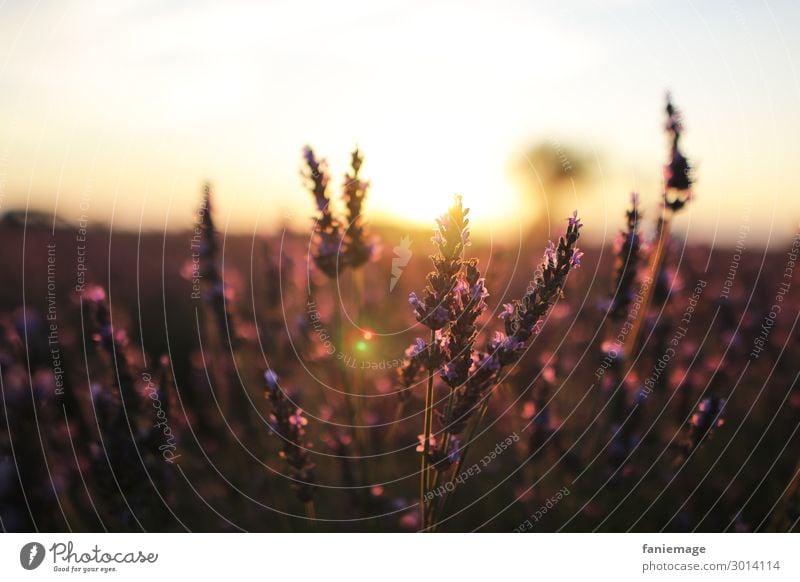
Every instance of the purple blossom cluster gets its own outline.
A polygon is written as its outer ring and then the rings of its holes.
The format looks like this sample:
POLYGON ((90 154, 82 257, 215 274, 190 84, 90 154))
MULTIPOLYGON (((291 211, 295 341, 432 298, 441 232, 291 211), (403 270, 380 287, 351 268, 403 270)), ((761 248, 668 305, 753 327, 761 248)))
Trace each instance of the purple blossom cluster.
POLYGON ((313 259, 317 267, 329 278, 335 279, 348 267, 358 269, 368 262, 375 254, 375 245, 370 239, 363 216, 363 206, 370 184, 362 179, 360 172, 364 157, 356 147, 351 156, 351 167, 343 182, 342 195, 347 211, 345 222, 334 216, 328 186, 330 178, 327 161, 317 159, 311 147, 305 146, 303 154, 307 168, 303 175, 316 203, 317 215, 313 230, 313 259))
POLYGON ((271 412, 269 420, 271 430, 284 441, 280 455, 285 460, 291 471, 292 486, 299 500, 304 503, 313 500, 315 485, 314 465, 307 453, 312 444, 306 440, 305 428, 309 421, 302 415, 302 410, 293 403, 280 386, 279 378, 272 370, 268 370, 264 375, 266 387, 265 395, 271 405, 271 412))

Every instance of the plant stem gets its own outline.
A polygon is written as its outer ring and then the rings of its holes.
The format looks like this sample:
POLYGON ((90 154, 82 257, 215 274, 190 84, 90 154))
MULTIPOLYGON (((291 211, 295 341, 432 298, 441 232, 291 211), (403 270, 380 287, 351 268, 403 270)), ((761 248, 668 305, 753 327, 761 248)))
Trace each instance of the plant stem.
MULTIPOLYGON (((355 416, 358 427, 355 434, 356 438, 356 443, 361 455, 365 457, 362 464, 362 478, 364 483, 371 483, 370 479, 369 456, 371 451, 368 430, 364 423, 366 404, 370 402, 366 399, 366 389, 365 368, 360 364, 354 374, 355 397, 356 401, 355 416)), ((363 267, 351 269, 352 293, 352 299, 354 314, 354 320, 359 333, 363 333, 363 315, 366 310, 364 272, 363 267)), ((364 489, 365 494, 369 497, 369 489, 364 489)))
POLYGON ((316 514, 314 502, 312 499, 304 503, 306 515, 309 520, 311 520, 311 525, 312 529, 316 529, 316 514))
MULTIPOLYGON (((451 473, 450 484, 454 482, 455 477, 459 475, 465 460, 474 441, 478 426, 480 425, 488 409, 489 401, 493 390, 497 388, 495 385, 485 396, 478 414, 470 429, 466 440, 466 444, 460 456, 459 460, 453 473, 451 473)), ((437 526, 439 519, 444 516, 451 494, 448 494, 444 499, 440 512, 435 516, 431 527, 434 531, 437 526)))
POLYGON ((632 356, 636 352, 638 343, 653 295, 655 286, 662 266, 670 230, 672 211, 664 208, 664 215, 661 223, 657 243, 650 262, 650 283, 646 289, 638 314, 628 339, 629 351, 632 356))
POLYGON ((364 301, 364 277, 363 268, 353 269, 351 272, 353 286, 354 320, 359 327, 361 327, 362 321, 362 304, 364 301))
MULTIPOLYGON (((429 444, 432 427, 434 371, 430 369, 428 376, 426 393, 423 442, 423 449, 421 465, 420 488, 420 500, 421 522, 423 531, 426 526, 426 514, 425 497, 429 485, 428 472, 429 474, 428 459, 430 447, 429 444)), ((430 346, 435 343, 435 331, 431 330, 430 346)))
POLYGON ((346 411, 350 428, 353 432, 354 439, 357 443, 357 431, 356 426, 357 424, 354 411, 353 397, 351 393, 348 378, 347 365, 344 358, 342 325, 341 304, 336 280, 332 280, 331 283, 332 294, 334 302, 333 317, 333 329, 332 334, 334 338, 334 344, 335 351, 332 357, 336 358, 340 375, 341 389, 344 396, 346 411))
MULTIPOLYGON (((365 437, 363 424, 364 394, 364 375, 363 368, 359 366, 359 369, 352 374, 355 399, 355 407, 354 414, 357 428, 355 428, 356 443, 362 455, 368 455, 367 446, 368 441, 365 437)), ((354 315, 353 320, 355 321, 358 331, 361 332, 362 326, 362 307, 364 282, 363 271, 360 269, 351 269, 352 293, 352 307, 354 311, 354 315)))
MULTIPOLYGON (((443 432, 443 456, 446 457, 449 450, 449 443, 450 439, 449 426, 446 426, 443 432)), ((435 466, 433 467, 434 475, 434 480, 429 490, 434 491, 438 488, 440 480, 444 470, 437 470, 435 466)), ((451 389, 446 407, 445 419, 449 419, 451 414, 454 398, 455 389, 451 389)), ((437 503, 432 501, 434 509, 434 516, 437 503)))

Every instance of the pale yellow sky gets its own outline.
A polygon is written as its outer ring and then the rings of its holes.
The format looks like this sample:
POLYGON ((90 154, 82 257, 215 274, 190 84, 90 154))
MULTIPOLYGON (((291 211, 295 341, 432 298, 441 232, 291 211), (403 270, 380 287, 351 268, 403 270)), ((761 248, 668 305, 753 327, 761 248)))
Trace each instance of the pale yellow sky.
POLYGON ((217 184, 222 224, 241 231, 274 227, 289 217, 297 225, 305 225, 313 207, 299 180, 300 148, 308 142, 330 160, 337 185, 352 147, 357 143, 368 156, 364 171, 374 184, 368 214, 426 221, 441 211, 453 192, 461 192, 472 209, 474 226, 498 236, 514 232, 544 209, 542 200, 524 196, 508 174, 529 144, 558 141, 597 156, 592 181, 579 187, 574 201, 586 218, 588 236, 599 238, 616 232, 629 190, 638 189, 652 203, 658 195, 665 144, 661 128, 664 89, 671 89, 686 116, 685 150, 697 166, 697 199, 681 222, 693 241, 731 240, 749 207, 752 240, 787 239, 800 222, 800 179, 795 168, 800 150, 800 86, 797 75, 799 10, 792 1, 603 1, 458 3, 454 2, 29 2, 0 0, 0 210, 32 207, 74 222, 84 211, 95 222, 114 222, 115 228, 179 229, 189 225, 203 179, 217 184))

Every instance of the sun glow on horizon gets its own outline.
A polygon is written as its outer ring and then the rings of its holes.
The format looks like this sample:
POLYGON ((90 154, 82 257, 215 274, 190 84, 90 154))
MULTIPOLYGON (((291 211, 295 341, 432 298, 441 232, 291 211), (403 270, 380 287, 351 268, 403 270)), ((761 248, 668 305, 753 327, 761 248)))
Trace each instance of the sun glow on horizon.
MULTIPOLYGON (((299 178, 301 147, 307 143, 331 162, 332 192, 338 192, 352 146, 359 144, 366 157, 364 176, 373 182, 366 208, 368 221, 388 219, 426 227, 446 209, 455 193, 463 195, 477 231, 507 235, 536 220, 560 221, 562 211, 516 184, 509 169, 526 146, 564 140, 607 155, 590 189, 575 196, 582 212, 608 223, 597 231, 613 236, 629 191, 641 188, 643 197, 656 197, 664 150, 661 109, 664 89, 672 88, 687 117, 686 150, 698 170, 698 201, 693 206, 694 235, 708 241, 727 237, 724 225, 752 196, 759 196, 759 224, 770 226, 775 205, 781 208, 774 227, 789 233, 800 211, 794 162, 800 151, 796 80, 785 74, 765 74, 761 61, 784 73, 792 64, 772 21, 755 8, 741 6, 753 43, 743 43, 737 22, 719 28, 718 50, 711 50, 702 18, 685 21, 660 1, 646 8, 633 2, 623 18, 598 2, 580 1, 537 5, 510 0, 500 9, 450 1, 423 3, 318 2, 253 4, 248 2, 145 5, 129 0, 117 2, 29 3, 13 0, 0 7, 0 211, 29 207, 73 222, 81 217, 80 198, 87 189, 93 191, 90 220, 122 228, 185 229, 191 226, 203 181, 210 179, 219 188, 219 209, 232 230, 277 229, 285 222, 306 229, 314 207, 299 178), (673 28, 685 31, 680 47, 657 42, 673 28)), ((732 15, 710 4, 697 8, 704 17, 725 22, 732 15)), ((788 35, 788 49, 796 49, 797 38, 788 35)))
MULTIPOLYGON (((471 213, 473 229, 487 231, 500 225, 513 230, 518 219, 524 224, 530 220, 530 215, 523 219, 520 210, 528 205, 506 171, 504 159, 491 160, 486 152, 466 148, 462 151, 449 149, 448 155, 432 152, 406 164, 404 170, 398 173, 396 160, 402 160, 402 152, 398 151, 384 160, 372 159, 367 169, 374 174, 368 212, 372 215, 425 227, 432 225, 435 219, 446 211, 456 194, 461 195, 471 213)), ((382 152, 381 148, 376 148, 375 152, 382 152)))

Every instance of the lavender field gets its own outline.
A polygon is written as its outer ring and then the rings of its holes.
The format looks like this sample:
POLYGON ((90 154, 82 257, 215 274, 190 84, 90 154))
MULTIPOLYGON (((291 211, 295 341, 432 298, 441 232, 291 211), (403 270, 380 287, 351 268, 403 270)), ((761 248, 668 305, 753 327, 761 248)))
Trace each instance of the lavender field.
POLYGON ((197 183, 191 227, 177 231, 115 230, 84 217, 70 222, 24 209, 6 213, 0 226, 0 366, 3 408, 0 417, 0 525, 8 532, 151 531, 496 532, 788 532, 800 524, 800 367, 798 271, 800 232, 775 233, 780 245, 751 246, 749 206, 736 224, 724 224, 730 243, 710 245, 673 232, 673 223, 690 212, 703 178, 683 151, 684 118, 670 99, 663 114, 667 152, 660 191, 618 194, 628 209, 615 215, 604 243, 602 219, 578 209, 526 227, 512 243, 472 233, 483 221, 469 196, 451 195, 427 227, 370 219, 369 153, 354 149, 345 167, 332 167, 310 146, 297 153, 296 165, 314 213, 303 226, 229 233, 218 205, 230 193, 197 183))

